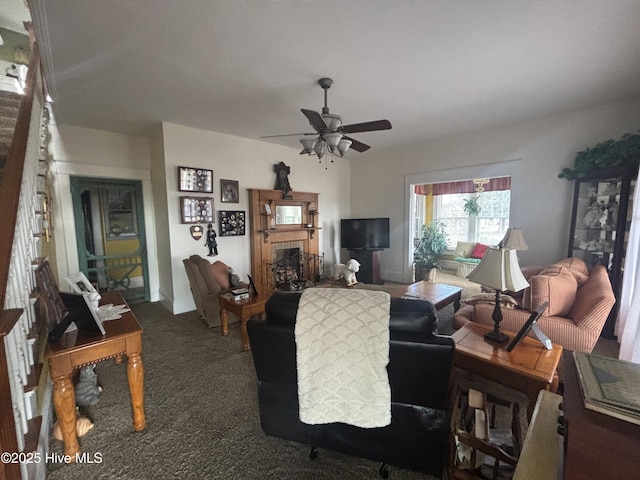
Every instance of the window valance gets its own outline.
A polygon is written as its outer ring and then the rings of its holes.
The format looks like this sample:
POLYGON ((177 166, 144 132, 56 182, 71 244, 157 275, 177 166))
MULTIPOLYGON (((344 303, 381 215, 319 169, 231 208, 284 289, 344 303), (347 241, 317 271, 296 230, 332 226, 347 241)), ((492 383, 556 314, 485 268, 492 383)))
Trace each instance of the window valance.
MULTIPOLYGON (((430 184, 422 184, 414 186, 414 193, 421 195, 440 195, 449 194, 476 193, 477 184, 472 180, 450 182, 430 184)), ((510 190, 510 183, 511 177, 506 177, 490 178, 487 183, 482 184, 484 191, 491 191, 510 190)))

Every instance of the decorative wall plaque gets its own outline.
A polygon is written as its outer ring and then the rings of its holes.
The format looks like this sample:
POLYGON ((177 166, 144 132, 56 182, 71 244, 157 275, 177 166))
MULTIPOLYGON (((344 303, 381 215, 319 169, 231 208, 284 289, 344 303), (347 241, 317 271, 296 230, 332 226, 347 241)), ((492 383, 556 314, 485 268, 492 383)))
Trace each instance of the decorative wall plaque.
POLYGON ((213 170, 189 167, 178 167, 178 190, 181 191, 190 192, 213 193, 213 170))
POLYGON ((232 236, 245 235, 245 223, 246 215, 245 211, 218 211, 220 224, 219 228, 220 236, 232 236))
POLYGON ((214 222, 214 217, 213 198, 209 197, 180 197, 181 221, 183 224, 194 223, 210 223, 214 222))

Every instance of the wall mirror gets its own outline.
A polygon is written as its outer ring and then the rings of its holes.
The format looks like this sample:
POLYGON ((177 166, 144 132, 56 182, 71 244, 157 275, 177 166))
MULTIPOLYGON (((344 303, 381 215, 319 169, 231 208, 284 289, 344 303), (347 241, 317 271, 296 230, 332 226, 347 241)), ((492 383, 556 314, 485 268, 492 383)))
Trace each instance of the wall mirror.
POLYGON ((276 225, 289 225, 302 224, 302 205, 276 205, 276 225))

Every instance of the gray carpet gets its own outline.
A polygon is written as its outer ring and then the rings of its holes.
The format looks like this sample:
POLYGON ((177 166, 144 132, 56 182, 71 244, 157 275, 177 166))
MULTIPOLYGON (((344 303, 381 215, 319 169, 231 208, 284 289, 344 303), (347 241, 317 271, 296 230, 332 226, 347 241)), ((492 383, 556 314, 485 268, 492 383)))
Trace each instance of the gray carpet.
MULTIPOLYGON (((131 410, 126 375, 126 364, 117 365, 112 361, 104 361, 96 367, 99 382, 104 388, 99 404, 86 411, 96 426, 80 439, 81 449, 92 457, 100 453, 101 463, 68 465, 49 463, 48 479, 260 479, 265 478, 290 479, 377 479, 379 464, 322 449, 316 461, 308 459, 308 446, 265 436, 260 427, 257 400, 255 373, 250 352, 240 352, 239 324, 232 324, 229 337, 221 337, 219 329, 208 329, 195 312, 174 317, 158 303, 144 303, 132 307, 143 328, 143 357, 145 372, 145 408, 148 422, 145 432, 135 433, 131 426, 131 410)), ((392 480, 435 478, 423 474, 391 467, 392 480)), ((505 398, 525 399, 522 395, 496 385, 491 385, 486 388, 505 398)), ((449 322, 454 309, 450 305, 440 313, 444 323, 449 322)), ((62 454, 62 443, 51 437, 51 451, 62 454)), ((520 405, 526 409, 526 400, 520 405)))

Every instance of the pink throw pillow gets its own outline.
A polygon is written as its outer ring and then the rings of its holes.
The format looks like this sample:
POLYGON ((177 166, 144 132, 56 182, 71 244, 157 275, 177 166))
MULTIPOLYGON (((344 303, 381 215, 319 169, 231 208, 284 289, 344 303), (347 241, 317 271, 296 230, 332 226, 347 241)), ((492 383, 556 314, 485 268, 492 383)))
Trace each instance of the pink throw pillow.
POLYGON ((473 258, 482 259, 488 248, 488 245, 483 244, 478 242, 475 246, 473 252, 472 251, 471 258, 473 258))
POLYGON ((230 288, 229 267, 221 261, 217 261, 210 265, 210 270, 213 277, 217 282, 220 286, 222 290, 226 290, 230 288))
POLYGON ((549 302, 549 306, 543 315, 548 316, 566 316, 573 305, 575 301, 578 284, 575 278, 567 268, 556 265, 552 265, 541 272, 541 274, 532 276, 529 280, 530 287, 526 289, 523 299, 523 305, 525 309, 532 311, 545 301, 549 302))
POLYGON ((574 257, 570 257, 560 261, 555 264, 561 266, 568 268, 571 273, 576 279, 578 286, 582 285, 588 280, 589 276, 589 270, 585 262, 578 258, 574 257))

